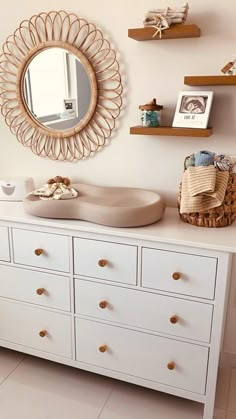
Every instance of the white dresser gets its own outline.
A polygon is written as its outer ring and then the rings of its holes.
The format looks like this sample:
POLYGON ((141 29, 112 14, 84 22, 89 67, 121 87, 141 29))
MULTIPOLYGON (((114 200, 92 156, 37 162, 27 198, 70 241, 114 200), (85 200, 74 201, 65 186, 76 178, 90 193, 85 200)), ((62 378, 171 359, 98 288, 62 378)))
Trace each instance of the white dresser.
POLYGON ((152 226, 128 229, 116 229, 73 220, 49 220, 26 215, 20 203, 0 203, 0 345, 9 348, 147 387, 204 403, 204 419, 212 419, 218 366, 224 323, 231 266, 232 253, 236 252, 236 245, 232 241, 234 227, 215 230, 203 229, 184 224, 178 219, 177 210, 168 209, 163 220, 152 226))

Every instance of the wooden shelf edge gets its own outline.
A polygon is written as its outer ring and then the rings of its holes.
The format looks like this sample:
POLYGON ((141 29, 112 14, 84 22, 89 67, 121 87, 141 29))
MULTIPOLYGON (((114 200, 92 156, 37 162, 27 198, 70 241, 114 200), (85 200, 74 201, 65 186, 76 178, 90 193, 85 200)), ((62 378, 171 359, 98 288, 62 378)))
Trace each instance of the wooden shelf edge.
POLYGON ((147 27, 128 29, 128 37, 137 40, 137 41, 154 40, 176 39, 181 38, 193 38, 200 37, 201 32, 199 27, 195 24, 189 25, 181 24, 179 25, 174 25, 169 28, 162 31, 162 35, 160 39, 159 34, 156 34, 154 38, 153 36, 156 32, 156 28, 152 27, 147 27))
POLYGON ((184 83, 185 85, 194 86, 202 86, 231 85, 236 85, 236 75, 229 76, 225 75, 219 75, 215 76, 185 76, 184 79, 184 83))
POLYGON ((205 129, 197 128, 187 128, 165 127, 151 127, 133 126, 135 127, 130 127, 130 134, 137 135, 149 135, 170 136, 177 136, 198 137, 208 137, 212 135, 213 131, 214 130, 210 127, 205 129))

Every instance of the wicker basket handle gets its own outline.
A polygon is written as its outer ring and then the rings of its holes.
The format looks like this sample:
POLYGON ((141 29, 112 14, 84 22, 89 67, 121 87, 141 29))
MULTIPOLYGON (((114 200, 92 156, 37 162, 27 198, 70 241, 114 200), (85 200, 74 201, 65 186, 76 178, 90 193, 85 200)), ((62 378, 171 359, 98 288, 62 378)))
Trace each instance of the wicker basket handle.
POLYGON ((187 169, 186 164, 187 160, 190 158, 190 155, 186 157, 184 161, 184 171, 187 169))

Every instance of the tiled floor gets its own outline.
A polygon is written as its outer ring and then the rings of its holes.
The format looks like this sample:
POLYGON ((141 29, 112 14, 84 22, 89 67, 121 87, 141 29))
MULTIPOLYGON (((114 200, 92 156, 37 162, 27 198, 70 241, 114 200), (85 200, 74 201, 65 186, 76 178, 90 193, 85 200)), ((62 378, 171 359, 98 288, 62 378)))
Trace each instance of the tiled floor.
MULTIPOLYGON (((146 419, 202 419, 202 405, 186 400, 101 376, 33 357, 28 356, 6 349, 0 348, 0 419, 7 419, 146 419)), ((236 419, 236 369, 220 368, 218 378, 215 415, 215 419, 236 419)))

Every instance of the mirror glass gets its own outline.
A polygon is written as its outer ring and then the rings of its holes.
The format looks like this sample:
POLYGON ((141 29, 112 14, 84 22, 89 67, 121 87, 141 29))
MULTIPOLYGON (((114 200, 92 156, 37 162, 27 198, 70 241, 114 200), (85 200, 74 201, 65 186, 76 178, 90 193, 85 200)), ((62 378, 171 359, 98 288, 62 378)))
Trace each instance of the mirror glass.
POLYGON ((52 130, 67 130, 76 126, 85 116, 89 109, 92 91, 89 75, 84 66, 76 56, 67 50, 62 48, 55 48, 51 47, 42 51, 32 59, 26 69, 23 82, 23 96, 29 112, 37 121, 45 127, 52 130))

